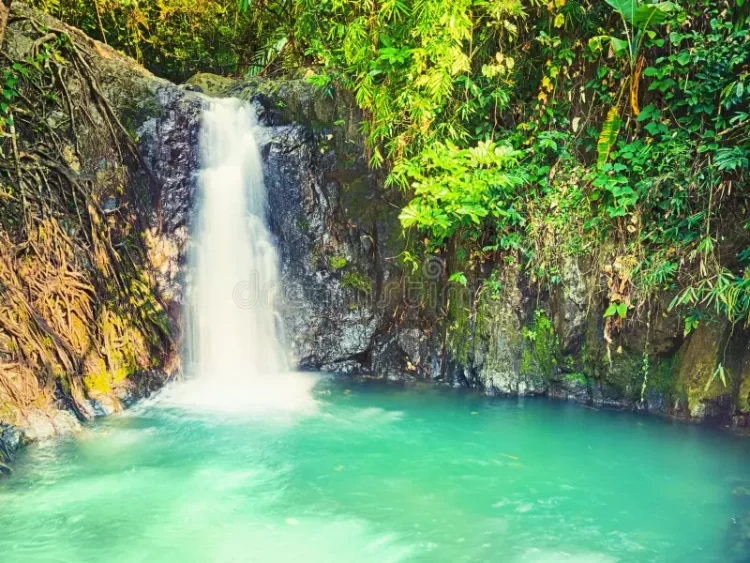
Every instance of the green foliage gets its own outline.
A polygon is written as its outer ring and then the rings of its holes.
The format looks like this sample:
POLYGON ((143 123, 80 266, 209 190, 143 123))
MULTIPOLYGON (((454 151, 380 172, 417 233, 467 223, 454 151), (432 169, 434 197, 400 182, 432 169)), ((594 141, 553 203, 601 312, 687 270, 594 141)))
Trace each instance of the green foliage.
MULTIPOLYGON (((723 269, 713 276, 703 279, 696 284, 686 288, 672 300, 670 307, 681 305, 702 306, 713 308, 716 314, 725 316, 733 323, 747 318, 750 313, 750 269, 746 268, 742 276, 736 275, 727 269, 723 269)), ((686 334, 698 325, 698 320, 694 316, 686 317, 685 329, 686 334)))
POLYGON ((488 278, 484 280, 483 287, 483 291, 488 290, 490 294, 491 299, 496 300, 500 298, 501 293, 503 286, 502 281, 498 277, 498 273, 496 269, 493 270, 488 278))
POLYGON ((387 184, 400 187, 415 196, 401 215, 405 225, 422 229, 434 237, 436 246, 458 233, 474 240, 487 228, 520 219, 513 204, 526 177, 519 162, 524 153, 493 138, 494 125, 485 118, 508 106, 510 78, 515 62, 502 48, 512 43, 525 13, 521 0, 503 2, 467 0, 428 0, 412 4, 395 0, 378 3, 347 0, 300 0, 297 5, 296 39, 309 45, 307 52, 314 62, 322 64, 329 79, 316 78, 324 88, 334 81, 353 90, 357 101, 371 118, 364 125, 370 148, 370 164, 378 168, 388 159, 392 165, 387 184))
POLYGON ((603 316, 606 318, 612 316, 616 314, 621 318, 626 318, 627 314, 628 307, 626 303, 616 303, 612 302, 614 303, 610 303, 603 316))
POLYGON ((583 373, 579 372, 569 372, 564 375, 563 378, 566 383, 573 385, 586 385, 587 381, 586 377, 583 373))
POLYGON ((477 233, 489 228, 503 231, 523 223, 523 219, 514 207, 519 188, 526 182, 526 174, 517 166, 522 153, 506 145, 500 145, 487 141, 470 148, 461 149, 451 142, 444 143, 436 142, 413 158, 399 161, 393 172, 394 177, 408 177, 415 196, 401 213, 400 218, 405 227, 416 226, 427 232, 440 244, 461 229, 473 231, 477 233))
POLYGON ((467 283, 467 279, 464 273, 460 272, 458 272, 453 274, 449 277, 449 281, 457 283, 462 286, 466 287, 467 283))
POLYGON ((648 35, 649 28, 666 22, 670 15, 679 11, 678 6, 672 2, 665 1, 656 3, 640 2, 636 0, 605 0, 622 18, 625 35, 625 40, 609 35, 593 37, 589 42, 590 46, 596 44, 601 45, 603 41, 609 41, 615 54, 627 54, 633 66, 638 58, 644 40, 648 35))

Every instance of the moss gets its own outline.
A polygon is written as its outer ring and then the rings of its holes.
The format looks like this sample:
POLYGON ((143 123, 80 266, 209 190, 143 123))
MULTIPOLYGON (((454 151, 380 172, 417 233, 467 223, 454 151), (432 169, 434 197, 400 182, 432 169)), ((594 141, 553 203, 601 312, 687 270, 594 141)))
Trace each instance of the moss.
POLYGON ((15 407, 9 402, 0 403, 0 422, 12 423, 16 421, 17 417, 17 411, 15 407))
POLYGON ((316 120, 312 120, 308 125, 310 129, 315 133, 322 133, 330 131, 332 129, 333 125, 330 123, 321 122, 316 120))
POLYGON ((97 395, 107 395, 112 391, 110 374, 107 369, 106 363, 103 358, 96 356, 87 359, 85 369, 86 373, 84 377, 84 383, 90 394, 97 395))
POLYGON ((138 141, 137 129, 149 120, 157 117, 161 115, 163 111, 163 107, 147 89, 134 87, 133 91, 128 94, 129 103, 124 103, 120 109, 120 120, 128 134, 134 141, 138 141))
POLYGON ((347 215, 359 220, 373 220, 377 218, 376 210, 376 206, 371 205, 372 190, 366 181, 364 176, 360 175, 351 177, 342 182, 342 201, 347 215))
POLYGON ((209 96, 219 97, 225 94, 236 82, 234 79, 229 78, 209 73, 197 73, 185 82, 190 85, 199 87, 203 93, 209 96))
POLYGON ((68 377, 64 374, 60 374, 57 378, 60 386, 63 392, 66 396, 70 396, 72 391, 71 383, 68 377))
POLYGON ((531 358, 531 362, 545 378, 550 379, 554 377, 558 364, 559 346, 557 336, 554 330, 552 323, 543 310, 537 310, 534 315, 534 319, 530 326, 522 327, 522 335, 529 343, 531 350, 529 352, 529 347, 525 348, 524 354, 528 351, 531 358))
POLYGON ((316 243, 313 247, 310 257, 310 267, 312 270, 316 270, 320 261, 321 253, 319 245, 316 243))
POLYGON ((473 340, 471 336, 470 310, 461 299, 451 299, 449 314, 452 321, 447 330, 447 345, 454 359, 464 366, 470 365, 470 354, 472 350, 473 340))
POLYGON ((567 383, 573 385, 585 385, 587 381, 585 374, 581 372, 570 372, 563 375, 563 380, 567 383))
POLYGON ((671 398, 675 395, 674 380, 673 375, 675 367, 675 362, 674 357, 669 357, 657 360, 656 364, 649 370, 648 376, 647 391, 655 392, 663 395, 667 398, 671 398))
POLYGON ((397 254, 401 254, 404 244, 403 230, 393 209, 386 201, 379 196, 379 188, 368 173, 365 164, 350 156, 337 152, 337 163, 335 173, 335 178, 341 185, 341 200, 347 217, 351 222, 364 228, 371 229, 374 224, 379 221, 385 225, 384 231, 386 236, 384 243, 397 254))
POLYGON ((643 378, 643 357, 642 353, 628 351, 618 347, 612 350, 609 359, 606 354, 601 357, 602 365, 602 383, 605 388, 605 395, 629 401, 636 402, 640 401, 643 378))
POLYGON ((741 413, 750 413, 750 373, 746 373, 744 378, 742 380, 738 391, 737 408, 741 413))
POLYGON ((329 266, 331 269, 338 270, 345 268, 348 264, 348 260, 342 256, 331 256, 329 259, 329 266))
POLYGON ((519 371, 522 376, 526 376, 535 375, 537 372, 537 366, 536 361, 532 352, 530 348, 526 347, 523 351, 521 357, 519 365, 519 371))
POLYGON ((338 108, 335 97, 328 96, 325 91, 304 79, 290 79, 286 77, 282 80, 278 80, 256 77, 250 79, 246 79, 221 91, 219 95, 236 97, 247 100, 260 98, 261 103, 276 110, 283 120, 290 123, 295 122, 308 125, 314 130, 331 129, 336 120, 338 108))
POLYGON ((101 335, 100 353, 92 352, 85 358, 83 370, 85 386, 90 395, 101 396, 110 394, 114 388, 120 385, 131 375, 140 368, 151 367, 150 359, 152 355, 153 348, 147 345, 146 337, 126 318, 106 306, 101 312, 97 320, 97 324, 101 335))
POLYGON ((372 283, 370 278, 359 272, 351 272, 345 274, 342 278, 341 285, 342 287, 355 289, 369 294, 372 289, 372 283))
POLYGON ((687 400, 687 405, 692 417, 702 418, 706 405, 730 393, 733 387, 731 379, 733 375, 730 370, 726 372, 727 386, 717 377, 713 377, 725 348, 724 340, 725 332, 725 325, 717 323, 708 323, 700 325, 691 335, 689 339, 678 354, 675 375, 675 388, 678 393, 687 400))

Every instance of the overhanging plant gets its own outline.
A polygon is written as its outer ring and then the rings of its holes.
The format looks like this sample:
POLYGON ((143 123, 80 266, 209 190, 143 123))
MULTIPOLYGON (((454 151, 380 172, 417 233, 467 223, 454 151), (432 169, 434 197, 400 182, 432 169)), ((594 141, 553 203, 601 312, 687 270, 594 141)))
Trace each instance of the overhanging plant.
POLYGON ((672 15, 679 11, 679 7, 671 1, 653 3, 639 2, 635 0, 605 0, 621 16, 625 38, 609 35, 594 36, 589 42, 590 47, 600 47, 609 43, 615 56, 623 56, 627 58, 630 72, 627 80, 623 82, 617 104, 609 111, 601 132, 597 148, 598 152, 597 162, 600 166, 605 163, 618 136, 621 124, 619 102, 626 87, 629 87, 630 102, 633 113, 637 118, 640 112, 638 101, 638 88, 645 59, 641 53, 645 37, 654 37, 655 33, 650 27, 662 24, 672 15))

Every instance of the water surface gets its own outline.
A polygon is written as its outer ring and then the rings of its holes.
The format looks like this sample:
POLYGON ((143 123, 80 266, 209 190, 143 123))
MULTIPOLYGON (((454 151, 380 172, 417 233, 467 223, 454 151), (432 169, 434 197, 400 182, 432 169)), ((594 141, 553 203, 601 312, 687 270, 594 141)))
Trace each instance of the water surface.
POLYGON ((623 413, 590 410, 575 404, 543 400, 501 400, 450 390, 404 389, 372 384, 340 384, 326 379, 315 388, 316 409, 295 413, 247 415, 192 412, 162 401, 95 423, 73 439, 32 446, 20 454, 14 478, 0 482, 0 552, 2 562, 204 562, 255 561, 289 562, 626 561, 742 561, 737 541, 742 515, 750 509, 737 491, 750 486, 748 442, 716 431, 623 413))

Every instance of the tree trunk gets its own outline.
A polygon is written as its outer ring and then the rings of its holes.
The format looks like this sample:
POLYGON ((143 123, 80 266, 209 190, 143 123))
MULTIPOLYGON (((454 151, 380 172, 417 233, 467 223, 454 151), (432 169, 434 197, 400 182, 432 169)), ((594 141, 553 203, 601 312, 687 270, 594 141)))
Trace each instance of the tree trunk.
POLYGON ((2 49, 3 44, 4 36, 10 13, 11 1, 13 0, 0 0, 0 49, 2 49))

